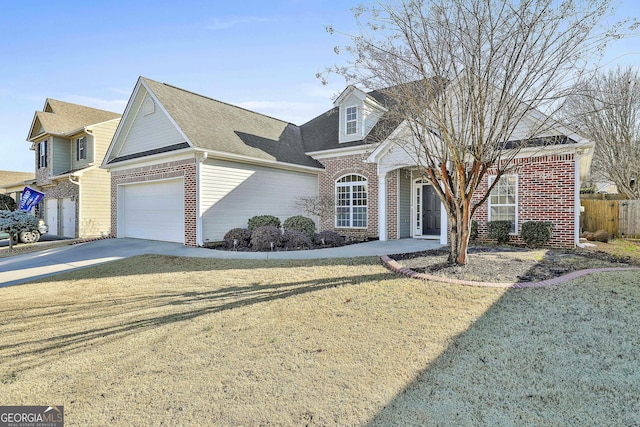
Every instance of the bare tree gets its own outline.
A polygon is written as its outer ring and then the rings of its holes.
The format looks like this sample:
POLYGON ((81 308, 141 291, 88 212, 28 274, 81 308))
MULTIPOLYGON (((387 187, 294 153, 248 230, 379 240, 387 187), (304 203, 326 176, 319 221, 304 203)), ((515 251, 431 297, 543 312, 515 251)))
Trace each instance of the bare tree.
POLYGON ((344 76, 348 82, 371 89, 380 89, 391 100, 386 119, 392 126, 401 125, 393 135, 398 145, 411 154, 424 177, 436 190, 446 210, 451 231, 449 263, 466 264, 471 222, 474 213, 488 198, 492 185, 482 193, 478 189, 490 171, 496 177, 493 186, 512 165, 511 161, 522 150, 533 145, 538 146, 554 141, 552 129, 557 124, 549 118, 573 86, 568 83, 586 73, 588 63, 624 25, 601 30, 599 24, 611 11, 609 1, 550 0, 403 0, 358 7, 354 12, 360 29, 360 34, 349 36, 350 42, 346 48, 336 48, 337 53, 346 52, 349 58, 345 65, 331 67, 318 76, 323 79, 332 73, 344 76))
POLYGON ((595 142, 595 150, 592 167, 592 177, 597 180, 601 179, 615 183, 620 192, 633 199, 640 199, 640 127, 640 72, 630 67, 600 73, 594 77, 580 82, 576 85, 577 93, 568 99, 566 113, 585 136, 595 142))

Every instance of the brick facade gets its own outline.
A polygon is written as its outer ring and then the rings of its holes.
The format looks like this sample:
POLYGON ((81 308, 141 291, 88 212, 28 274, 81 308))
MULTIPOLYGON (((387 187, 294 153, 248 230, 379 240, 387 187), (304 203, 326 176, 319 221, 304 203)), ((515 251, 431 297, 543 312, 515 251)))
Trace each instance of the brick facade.
POLYGON ((121 171, 111 171, 111 227, 113 235, 117 233, 117 193, 118 185, 137 183, 143 183, 174 178, 184 178, 184 243, 188 246, 197 246, 196 230, 197 226, 197 201, 196 163, 195 158, 160 163, 154 165, 139 167, 121 171))
MULTIPOLYGON (((575 160, 573 154, 562 154, 519 159, 515 159, 516 169, 513 173, 518 175, 518 197, 517 201, 518 235, 522 223, 528 221, 550 221, 554 225, 550 245, 554 247, 573 247, 575 243, 574 238, 575 208, 575 160)), ((476 212, 473 219, 478 222, 480 239, 486 238, 488 214, 488 202, 485 202, 476 212)), ((479 188, 478 193, 484 194, 488 185, 488 176, 479 188)), ((511 241, 518 243, 523 243, 519 236, 511 236, 511 241)))
POLYGON ((378 187, 377 168, 375 164, 365 163, 368 154, 359 154, 323 159, 319 160, 325 168, 325 171, 319 175, 319 194, 321 198, 327 197, 330 200, 335 200, 335 185, 337 180, 344 175, 355 174, 363 176, 367 179, 368 188, 367 211, 368 215, 367 222, 368 225, 366 229, 345 228, 337 228, 335 224, 335 216, 321 218, 321 230, 333 230, 344 236, 359 239, 374 238, 378 237, 378 187))

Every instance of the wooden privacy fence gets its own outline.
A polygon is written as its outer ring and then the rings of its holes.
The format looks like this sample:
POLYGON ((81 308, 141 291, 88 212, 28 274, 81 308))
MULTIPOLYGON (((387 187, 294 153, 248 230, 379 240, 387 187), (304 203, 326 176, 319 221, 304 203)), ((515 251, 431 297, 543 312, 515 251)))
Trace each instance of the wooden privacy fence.
POLYGON ((581 216, 581 229, 584 231, 590 231, 605 230, 610 234, 620 237, 640 237, 640 200, 602 200, 582 199, 581 204, 584 208, 584 212, 581 216))
POLYGON ((640 238, 640 200, 619 200, 619 231, 622 236, 629 237, 640 238))

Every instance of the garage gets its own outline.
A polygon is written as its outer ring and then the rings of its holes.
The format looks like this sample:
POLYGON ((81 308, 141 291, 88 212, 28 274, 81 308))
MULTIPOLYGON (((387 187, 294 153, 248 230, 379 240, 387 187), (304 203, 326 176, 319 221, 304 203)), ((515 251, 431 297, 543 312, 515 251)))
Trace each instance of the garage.
POLYGON ((184 190, 183 179, 177 180, 124 185, 119 186, 118 203, 118 236, 154 240, 184 243, 184 190))

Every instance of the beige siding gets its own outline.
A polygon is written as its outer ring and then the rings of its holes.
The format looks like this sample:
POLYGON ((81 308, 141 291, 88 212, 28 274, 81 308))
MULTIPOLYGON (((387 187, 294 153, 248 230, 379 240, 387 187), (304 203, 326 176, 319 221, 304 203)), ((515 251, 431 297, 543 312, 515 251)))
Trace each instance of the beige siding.
POLYGON ((79 230, 79 237, 83 238, 107 235, 110 233, 111 208, 110 199, 110 180, 109 173, 105 170, 97 168, 93 168, 85 172, 81 177, 80 196, 80 205, 78 221, 79 230))
POLYGON ((143 111, 144 101, 143 101, 137 111, 124 145, 117 155, 122 156, 142 152, 183 142, 185 142, 185 138, 181 134, 165 113, 161 110, 156 103, 154 113, 147 114, 143 111))
POLYGON ((50 166, 52 175, 58 175, 71 170, 71 144, 68 139, 56 137, 51 137, 51 162, 50 166))
POLYGON ((295 172, 217 160, 208 160, 202 165, 200 179, 202 187, 200 212, 202 216, 203 238, 215 241, 221 240, 226 232, 235 227, 246 228, 248 219, 256 215, 274 215, 282 221, 291 216, 305 213, 297 210, 295 203, 299 196, 314 196, 318 194, 318 180, 316 174, 295 172))
MULTIPOLYGON (((110 196, 110 176, 108 171, 95 167, 83 173, 80 179, 81 185, 80 203, 78 223, 79 231, 79 237, 92 237, 110 234, 111 209, 110 196)), ((93 165, 100 165, 120 120, 112 120, 91 127, 92 133, 88 146, 92 147, 88 152, 87 160, 92 160, 93 165)))
POLYGON ((98 124, 91 127, 93 131, 93 141, 91 145, 92 149, 87 153, 92 155, 93 162, 100 164, 105 156, 118 125, 121 119, 117 119, 98 124))

